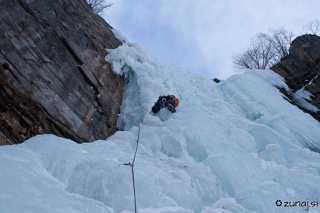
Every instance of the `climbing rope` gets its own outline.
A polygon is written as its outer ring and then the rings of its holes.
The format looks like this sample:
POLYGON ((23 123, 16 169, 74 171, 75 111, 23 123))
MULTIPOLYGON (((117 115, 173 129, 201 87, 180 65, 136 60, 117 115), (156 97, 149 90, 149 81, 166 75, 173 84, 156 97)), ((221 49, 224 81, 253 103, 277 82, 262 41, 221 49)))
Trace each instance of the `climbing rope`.
POLYGON ((134 200, 135 213, 137 213, 136 197, 135 188, 134 172, 134 164, 137 152, 139 140, 140 134, 140 124, 139 122, 138 138, 136 141, 137 143, 135 152, 134 157, 131 164, 130 162, 128 163, 124 163, 124 165, 127 165, 131 167, 132 175, 133 184, 134 200))

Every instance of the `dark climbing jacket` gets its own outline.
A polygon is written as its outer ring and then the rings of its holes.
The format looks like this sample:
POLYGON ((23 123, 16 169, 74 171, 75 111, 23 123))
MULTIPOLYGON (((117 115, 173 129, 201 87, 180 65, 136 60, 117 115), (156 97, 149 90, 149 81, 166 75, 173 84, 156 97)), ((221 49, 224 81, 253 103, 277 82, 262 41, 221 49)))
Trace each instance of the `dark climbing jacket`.
POLYGON ((157 101, 152 108, 152 112, 156 114, 157 113, 163 108, 167 107, 169 111, 173 112, 172 113, 176 112, 175 107, 177 107, 179 103, 179 99, 177 98, 173 95, 170 95, 166 96, 159 96, 158 100, 157 101))

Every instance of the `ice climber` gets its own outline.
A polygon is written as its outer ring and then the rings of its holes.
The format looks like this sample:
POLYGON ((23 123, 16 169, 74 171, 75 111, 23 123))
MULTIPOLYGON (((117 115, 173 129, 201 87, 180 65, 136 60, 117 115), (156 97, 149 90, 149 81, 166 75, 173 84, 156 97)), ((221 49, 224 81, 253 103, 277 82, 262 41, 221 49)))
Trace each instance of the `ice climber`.
POLYGON ((166 96, 159 96, 159 97, 157 101, 152 108, 152 112, 156 114, 157 113, 163 108, 167 107, 169 111, 173 112, 172 113, 176 112, 175 107, 177 107, 179 103, 179 99, 177 98, 173 95, 170 95, 166 96))

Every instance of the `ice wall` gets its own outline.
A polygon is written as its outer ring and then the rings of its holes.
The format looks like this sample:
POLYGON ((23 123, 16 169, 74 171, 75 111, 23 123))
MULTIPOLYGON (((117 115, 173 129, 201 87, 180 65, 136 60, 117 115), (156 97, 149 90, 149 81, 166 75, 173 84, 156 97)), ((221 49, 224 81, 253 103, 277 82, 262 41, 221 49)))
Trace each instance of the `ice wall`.
POLYGON ((126 77, 126 88, 118 124, 123 130, 104 141, 85 144, 77 144, 72 141, 50 135, 37 136, 20 145, 0 148, 0 206, 8 212, 20 212, 21 208, 28 212, 133 212, 133 193, 130 167, 122 165, 131 161, 135 151, 138 129, 137 125, 141 122, 140 142, 134 169, 135 173, 138 211, 142 213, 153 212, 180 212, 216 213, 221 212, 304 212, 308 207, 310 212, 320 212, 320 206, 311 206, 311 202, 320 200, 320 124, 309 115, 287 102, 275 86, 287 88, 282 78, 270 71, 254 70, 231 78, 218 84, 209 79, 190 73, 172 65, 165 64, 151 55, 140 45, 128 43, 114 50, 110 50, 106 60, 111 63, 114 71, 126 77), (149 114, 158 95, 173 94, 180 99, 180 104, 177 108, 177 112, 173 114, 166 109, 162 109, 157 115, 149 114), (308 201, 308 206, 283 207, 286 201, 308 201), (282 206, 276 206, 276 200, 282 200, 282 206))

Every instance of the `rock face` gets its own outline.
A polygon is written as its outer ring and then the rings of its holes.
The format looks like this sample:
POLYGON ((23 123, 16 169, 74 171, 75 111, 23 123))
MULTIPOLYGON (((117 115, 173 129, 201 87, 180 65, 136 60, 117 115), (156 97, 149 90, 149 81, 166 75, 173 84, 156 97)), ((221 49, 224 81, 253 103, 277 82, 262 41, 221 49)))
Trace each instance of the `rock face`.
MULTIPOLYGON (((295 92, 301 89, 306 90, 313 95, 312 100, 310 103, 315 106, 320 110, 320 44, 320 37, 313 35, 305 35, 297 37, 291 44, 289 51, 289 55, 285 57, 277 64, 270 69, 284 77, 289 87, 295 92)), ((318 113, 306 111, 312 115, 316 119, 320 122, 320 111, 316 112, 318 113)))
POLYGON ((116 39, 109 26, 102 18, 95 14, 85 0, 2 0, 0 10, 0 144, 13 144, 20 143, 33 136, 39 134, 49 133, 68 138, 80 143, 101 139, 105 139, 116 131, 116 125, 122 99, 124 79, 113 74, 110 64, 106 63, 104 59, 107 53, 105 49, 117 48, 122 43, 116 39))

